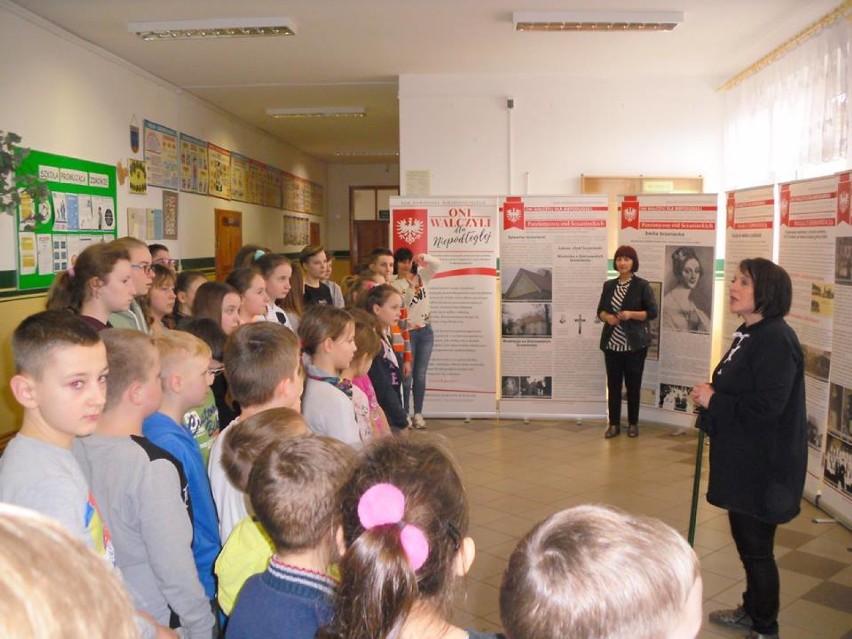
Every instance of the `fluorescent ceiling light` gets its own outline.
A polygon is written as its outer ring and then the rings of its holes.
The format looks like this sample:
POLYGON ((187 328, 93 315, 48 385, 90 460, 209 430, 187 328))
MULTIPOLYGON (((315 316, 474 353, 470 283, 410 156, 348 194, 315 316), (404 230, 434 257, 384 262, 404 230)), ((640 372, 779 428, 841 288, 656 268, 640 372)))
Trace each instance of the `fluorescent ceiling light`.
POLYGON ((594 31, 598 32, 621 31, 671 31, 683 22, 683 12, 653 11, 568 11, 566 12, 513 12, 513 23, 516 31, 594 31))
POLYGON ((390 149, 379 149, 371 150, 366 149, 362 150, 358 150, 338 151, 334 154, 339 157, 360 157, 381 156, 385 157, 390 156, 398 156, 400 152, 390 149))
POLYGON ((267 115, 277 119, 288 118, 333 118, 356 117, 361 118, 366 116, 366 111, 365 107, 306 107, 302 108, 269 108, 265 111, 267 115))
POLYGON ((286 36, 295 35, 295 26, 290 18, 283 17, 266 17, 262 18, 228 18, 193 20, 150 21, 128 23, 128 31, 137 35, 146 41, 211 38, 229 38, 271 36, 286 36))

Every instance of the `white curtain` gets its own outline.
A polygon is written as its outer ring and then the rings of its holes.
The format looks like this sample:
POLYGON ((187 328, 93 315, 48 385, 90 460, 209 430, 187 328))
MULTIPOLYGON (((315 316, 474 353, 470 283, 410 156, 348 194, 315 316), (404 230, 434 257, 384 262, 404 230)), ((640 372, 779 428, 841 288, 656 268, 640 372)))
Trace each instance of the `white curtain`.
POLYGON ((852 49, 852 21, 849 15, 826 28, 759 72, 747 78, 725 94, 725 131, 724 150, 725 190, 829 174, 852 167, 849 127, 852 110, 852 65, 849 60, 852 49))

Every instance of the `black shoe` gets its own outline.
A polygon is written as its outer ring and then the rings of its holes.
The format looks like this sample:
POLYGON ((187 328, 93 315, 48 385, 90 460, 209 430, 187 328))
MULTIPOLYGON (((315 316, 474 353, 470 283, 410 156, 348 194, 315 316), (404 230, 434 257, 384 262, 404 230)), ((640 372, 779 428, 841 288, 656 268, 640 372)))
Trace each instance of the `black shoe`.
POLYGON ((629 424, 628 426, 627 433, 628 437, 636 437, 639 435, 638 424, 629 424))
POLYGON ((610 424, 605 433, 605 439, 609 439, 620 435, 620 425, 610 424))
POLYGON ((710 612, 708 617, 710 622, 726 626, 738 628, 751 629, 753 624, 752 619, 741 605, 734 609, 723 609, 710 612))

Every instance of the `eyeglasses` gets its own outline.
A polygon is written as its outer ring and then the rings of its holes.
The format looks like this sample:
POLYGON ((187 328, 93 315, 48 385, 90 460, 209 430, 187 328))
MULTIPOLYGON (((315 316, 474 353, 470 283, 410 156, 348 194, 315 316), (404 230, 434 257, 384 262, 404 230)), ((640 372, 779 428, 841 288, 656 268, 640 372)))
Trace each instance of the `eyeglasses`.
POLYGON ((153 261, 153 264, 158 264, 169 267, 173 267, 177 268, 180 262, 178 259, 170 258, 158 258, 153 261))
POLYGON ((151 273, 152 269, 152 265, 148 263, 132 263, 130 268, 138 269, 143 271, 143 273, 147 274, 151 273))
POLYGON ((218 366, 220 367, 209 368, 206 370, 205 375, 216 377, 224 372, 224 366, 218 366))

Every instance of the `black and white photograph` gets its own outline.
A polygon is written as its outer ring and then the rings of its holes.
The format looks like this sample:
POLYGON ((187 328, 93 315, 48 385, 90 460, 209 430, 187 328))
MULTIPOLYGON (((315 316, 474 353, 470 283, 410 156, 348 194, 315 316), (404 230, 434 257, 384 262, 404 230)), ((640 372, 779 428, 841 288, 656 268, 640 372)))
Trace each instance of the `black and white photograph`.
POLYGON ((520 379, 520 394, 526 398, 535 398, 550 399, 552 395, 552 378, 549 376, 522 376, 520 379))
POLYGON ((520 392, 520 380, 518 376, 503 376, 501 384, 502 392, 502 398, 514 398, 519 396, 520 392))
POLYGON ((660 311, 663 329, 679 332, 710 334, 712 327, 712 297, 714 266, 712 247, 692 246, 666 246, 666 276, 664 280, 664 294, 660 311))
POLYGON ((671 410, 688 413, 695 413, 695 407, 689 397, 691 391, 691 387, 687 386, 662 383, 660 386, 660 392, 659 407, 666 410, 671 410))
POLYGON ((806 344, 802 344, 802 349, 805 361, 805 373, 823 381, 828 381, 829 377, 831 361, 831 352, 806 344))
POLYGON ((824 461, 824 478, 826 482, 832 485, 848 496, 852 496, 852 445, 847 441, 829 434, 827 444, 824 461))

